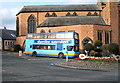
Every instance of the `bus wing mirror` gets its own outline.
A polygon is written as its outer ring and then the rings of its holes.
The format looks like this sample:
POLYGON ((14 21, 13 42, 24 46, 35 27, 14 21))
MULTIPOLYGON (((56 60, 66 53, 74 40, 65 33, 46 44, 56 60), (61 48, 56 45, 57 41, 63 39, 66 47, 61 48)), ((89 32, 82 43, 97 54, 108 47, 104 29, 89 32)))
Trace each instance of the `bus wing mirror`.
POLYGON ((30 48, 32 48, 32 45, 30 45, 30 48))

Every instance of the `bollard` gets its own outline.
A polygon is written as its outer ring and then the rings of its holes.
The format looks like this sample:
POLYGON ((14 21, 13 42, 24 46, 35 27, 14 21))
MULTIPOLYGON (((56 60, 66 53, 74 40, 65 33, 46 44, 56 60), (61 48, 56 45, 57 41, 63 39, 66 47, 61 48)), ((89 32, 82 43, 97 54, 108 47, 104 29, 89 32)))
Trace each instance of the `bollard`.
POLYGON ((68 53, 66 56, 66 62, 68 62, 68 53))
POLYGON ((22 51, 19 51, 19 56, 22 56, 22 51))

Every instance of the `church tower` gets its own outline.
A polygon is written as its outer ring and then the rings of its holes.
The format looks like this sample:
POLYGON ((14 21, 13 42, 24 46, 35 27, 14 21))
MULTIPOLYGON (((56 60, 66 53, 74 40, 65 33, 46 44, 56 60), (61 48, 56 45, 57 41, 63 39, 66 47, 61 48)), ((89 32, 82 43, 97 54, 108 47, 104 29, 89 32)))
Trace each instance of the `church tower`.
POLYGON ((100 2, 100 0, 99 0, 98 4, 101 8, 102 6, 102 16, 105 20, 107 25, 110 25, 111 26, 112 36, 112 43, 115 43, 119 44, 119 17, 118 4, 118 0, 106 0, 106 2, 100 2))

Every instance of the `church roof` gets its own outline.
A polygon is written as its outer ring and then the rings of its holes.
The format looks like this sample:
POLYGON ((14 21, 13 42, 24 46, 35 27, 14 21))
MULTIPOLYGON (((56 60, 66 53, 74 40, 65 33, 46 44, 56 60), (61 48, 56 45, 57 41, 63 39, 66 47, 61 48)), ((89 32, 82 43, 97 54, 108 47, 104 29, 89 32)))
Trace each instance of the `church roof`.
POLYGON ((92 10, 97 11, 101 11, 102 10, 101 7, 96 4, 82 4, 78 5, 39 5, 25 6, 22 8, 18 14, 20 13, 29 12, 48 12, 61 11, 94 11, 92 10))
POLYGON ((104 20, 101 16, 74 16, 70 17, 50 17, 47 19, 37 27, 50 27, 63 26, 76 25, 84 25, 88 24, 99 25, 106 25, 105 21, 104 20))

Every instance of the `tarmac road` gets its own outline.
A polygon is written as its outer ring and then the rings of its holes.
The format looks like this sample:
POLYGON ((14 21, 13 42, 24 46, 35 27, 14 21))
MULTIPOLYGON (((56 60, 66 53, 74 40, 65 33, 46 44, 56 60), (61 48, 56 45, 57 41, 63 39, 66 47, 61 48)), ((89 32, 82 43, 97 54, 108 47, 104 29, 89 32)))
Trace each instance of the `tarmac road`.
POLYGON ((49 57, 42 58, 42 57, 38 59, 27 59, 21 58, 18 56, 10 56, 9 57, 10 53, 6 55, 3 54, 2 57, 2 81, 118 81, 118 71, 112 71, 114 70, 108 71, 101 71, 87 70, 83 70, 67 68, 55 66, 54 63, 55 63, 64 59, 52 58, 47 58, 49 57))

